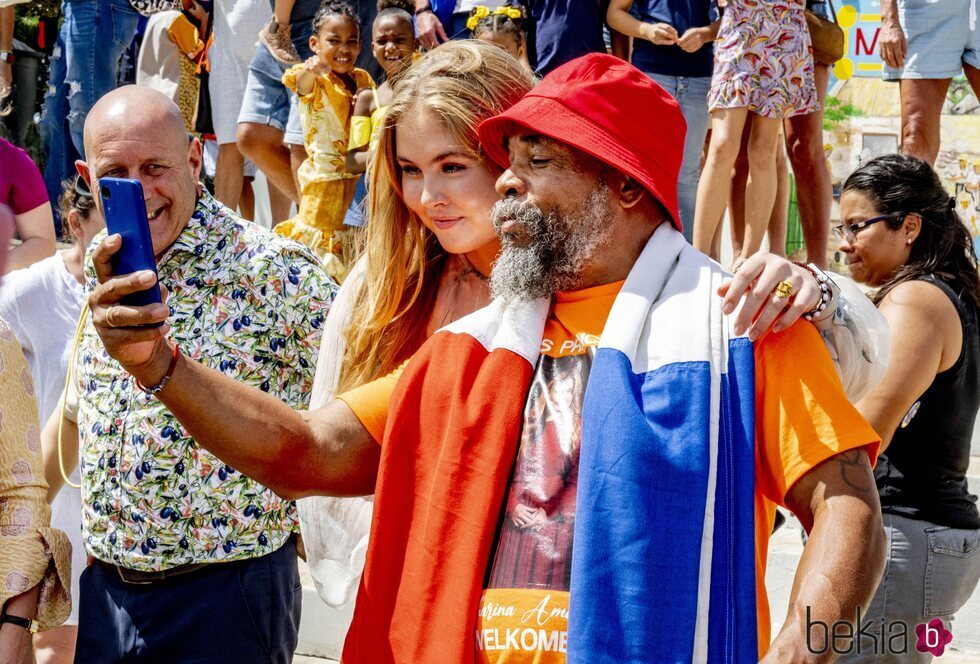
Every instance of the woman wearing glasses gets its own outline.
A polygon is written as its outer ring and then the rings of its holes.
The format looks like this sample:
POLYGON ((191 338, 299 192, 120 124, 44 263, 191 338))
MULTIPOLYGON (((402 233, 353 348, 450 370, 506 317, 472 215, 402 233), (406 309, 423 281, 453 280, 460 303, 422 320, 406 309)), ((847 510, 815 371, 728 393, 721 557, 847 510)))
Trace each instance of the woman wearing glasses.
MULTIPOLYGON (((916 650, 915 626, 939 617, 948 629, 954 613, 969 599, 980 577, 980 515, 966 482, 972 434, 980 402, 980 284, 977 261, 969 233, 956 214, 954 202, 930 166, 917 158, 890 154, 864 163, 845 181, 841 202, 840 246, 853 278, 876 289, 872 297, 891 327, 891 362, 881 382, 858 403, 858 408, 883 438, 875 473, 889 544, 889 557, 880 585, 864 619, 876 625, 904 620, 909 634, 908 651, 899 661, 930 661, 933 655, 916 650)), ((869 639, 859 654, 842 657, 841 662, 870 661, 876 656, 869 639)), ((942 639, 941 629, 929 635, 942 639)))

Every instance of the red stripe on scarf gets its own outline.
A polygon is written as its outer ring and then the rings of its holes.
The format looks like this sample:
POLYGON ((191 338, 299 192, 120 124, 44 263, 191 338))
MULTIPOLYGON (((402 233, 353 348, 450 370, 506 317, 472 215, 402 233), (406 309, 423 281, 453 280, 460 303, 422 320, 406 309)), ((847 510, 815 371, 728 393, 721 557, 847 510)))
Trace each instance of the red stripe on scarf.
POLYGON ((400 378, 392 396, 380 463, 369 549, 343 657, 344 664, 384 664, 389 663, 438 664, 471 662, 474 658, 476 617, 490 550, 516 454, 524 405, 534 367, 524 358, 506 349, 489 352, 471 335, 440 332, 423 345, 400 378))

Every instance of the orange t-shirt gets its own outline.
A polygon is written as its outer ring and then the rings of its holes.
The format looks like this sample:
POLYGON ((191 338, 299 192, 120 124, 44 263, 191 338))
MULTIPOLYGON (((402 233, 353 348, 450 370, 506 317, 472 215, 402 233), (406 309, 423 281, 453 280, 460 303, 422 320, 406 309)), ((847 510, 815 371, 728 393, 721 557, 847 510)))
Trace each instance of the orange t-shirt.
MULTIPOLYGON (((514 663, 559 664, 566 662, 568 591, 582 405, 593 352, 622 281, 588 289, 557 294, 545 327, 539 359, 525 408, 522 439, 498 537, 492 548, 488 581, 477 619, 477 661, 514 663)), ((839 452, 864 446, 873 464, 879 438, 848 401, 824 344, 814 327, 802 322, 779 334, 769 334, 755 344, 756 447, 755 522, 756 584, 760 657, 771 640, 765 577, 768 544, 777 505, 784 505, 787 492, 806 472, 839 452)), ((340 395, 376 440, 383 439, 389 401, 400 371, 340 395)))

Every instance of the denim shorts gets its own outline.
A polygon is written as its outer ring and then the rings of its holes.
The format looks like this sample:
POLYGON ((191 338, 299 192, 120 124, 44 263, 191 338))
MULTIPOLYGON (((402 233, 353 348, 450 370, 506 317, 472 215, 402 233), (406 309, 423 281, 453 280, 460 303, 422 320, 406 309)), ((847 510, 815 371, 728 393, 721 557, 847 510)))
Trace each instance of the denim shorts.
POLYGON ((284 132, 288 119, 291 94, 281 81, 285 68, 273 58, 266 47, 260 43, 250 64, 244 97, 238 119, 239 124, 245 122, 272 126, 284 132))
POLYGON ((975 68, 980 68, 980 28, 970 19, 971 3, 975 0, 898 0, 898 18, 907 39, 907 54, 904 67, 899 70, 884 66, 884 79, 889 80, 912 79, 942 79, 954 77, 962 73, 963 62, 975 68))
MULTIPOLYGON (((874 640, 866 638, 862 642, 862 654, 854 652, 838 658, 838 664, 928 662, 932 657, 916 650, 915 626, 939 618, 952 633, 955 641, 957 631, 973 626, 954 624, 954 615, 970 598, 980 579, 980 530, 957 529, 886 513, 883 518, 888 547, 885 569, 872 601, 862 616, 862 623, 872 620, 873 632, 877 632, 882 624, 886 625, 888 634, 897 633, 900 628, 892 627, 895 621, 903 621, 909 634, 908 653, 875 653, 874 640)), ((877 643, 877 648, 883 651, 883 643, 877 643)))
MULTIPOLYGON (((287 68, 275 60, 264 45, 260 43, 250 64, 244 97, 238 119, 239 124, 245 122, 271 126, 285 133, 284 143, 303 145, 304 141, 299 118, 297 97, 282 84, 282 77, 287 68)), ((312 55, 308 42, 313 26, 293 25, 294 32, 292 42, 303 60, 312 55)))
POLYGON ((287 124, 285 130, 283 142, 290 145, 304 145, 305 142, 299 112, 299 104, 297 95, 290 93, 289 98, 290 104, 287 124))
POLYGON ((807 0, 806 5, 806 9, 812 12, 816 15, 826 20, 833 21, 834 19, 830 12, 827 0, 807 0))

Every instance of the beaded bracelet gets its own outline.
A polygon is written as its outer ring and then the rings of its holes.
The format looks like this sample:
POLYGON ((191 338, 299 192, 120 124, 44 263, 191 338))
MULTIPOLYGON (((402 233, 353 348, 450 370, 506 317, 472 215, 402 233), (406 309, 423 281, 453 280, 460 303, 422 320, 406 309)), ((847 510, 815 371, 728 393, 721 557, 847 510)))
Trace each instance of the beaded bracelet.
POLYGON ((174 344, 172 357, 167 372, 156 386, 150 387, 143 386, 139 381, 134 379, 137 387, 146 394, 155 395, 161 391, 169 382, 175 370, 179 353, 178 345, 174 344))
POLYGON ((828 275, 814 265, 794 262, 797 265, 809 271, 817 281, 820 291, 820 298, 813 308, 802 315, 807 321, 819 320, 825 317, 821 315, 828 310, 832 302, 834 302, 836 293, 834 286, 828 275))

